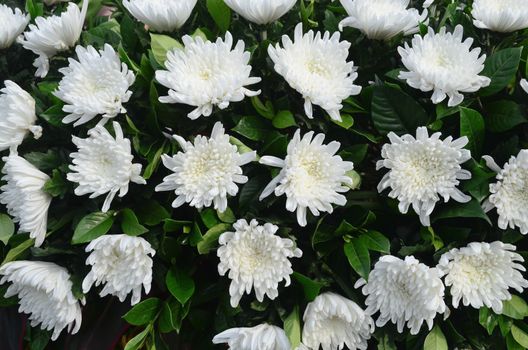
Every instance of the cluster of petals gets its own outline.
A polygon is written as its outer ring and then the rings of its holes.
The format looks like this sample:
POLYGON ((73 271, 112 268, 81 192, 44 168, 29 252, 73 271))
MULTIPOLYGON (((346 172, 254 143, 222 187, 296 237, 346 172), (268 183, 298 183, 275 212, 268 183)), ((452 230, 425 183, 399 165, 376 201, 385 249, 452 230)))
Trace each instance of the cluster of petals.
POLYGON ((260 201, 273 193, 278 197, 285 194, 287 198, 286 203, 286 209, 291 212, 296 211, 298 225, 307 226, 307 208, 314 216, 318 216, 321 212, 333 213, 333 204, 342 206, 346 204, 346 197, 342 194, 351 188, 346 185, 351 185, 354 180, 346 174, 353 169, 353 163, 344 160, 336 154, 340 147, 340 142, 334 141, 323 145, 325 135, 321 133, 316 135, 311 131, 302 136, 298 129, 287 147, 287 155, 284 160, 271 156, 265 156, 260 159, 260 163, 271 166, 281 168, 280 172, 266 187, 260 196, 260 201))
POLYGON ((478 75, 484 68, 485 54, 480 56, 481 48, 472 48, 473 38, 463 39, 463 29, 462 25, 457 25, 453 33, 446 32, 446 28, 442 27, 439 33, 435 33, 433 29, 429 27, 428 32, 425 36, 415 35, 410 46, 406 43, 397 49, 399 53, 406 70, 400 71, 399 78, 406 81, 409 86, 425 92, 434 91, 431 99, 433 103, 437 104, 443 101, 448 97, 448 106, 457 106, 464 100, 463 92, 475 92, 491 83, 490 78, 478 75))
POLYGON ((302 23, 296 25, 293 42, 286 34, 282 38, 282 45, 268 46, 268 53, 274 64, 275 71, 282 76, 291 87, 301 94, 305 101, 304 105, 305 113, 309 118, 313 118, 313 104, 320 106, 328 113, 333 120, 341 121, 340 111, 342 107, 342 101, 350 96, 360 94, 361 86, 353 85, 358 75, 352 61, 347 61, 351 44, 347 41, 340 41, 340 33, 336 32, 332 34, 310 31, 303 35, 302 23))
POLYGON ((482 29, 486 29, 497 32, 507 33, 528 28, 528 2, 524 0, 474 0, 472 4, 472 9, 471 13, 473 18, 473 22, 475 26, 482 29))
POLYGON ((28 24, 30 20, 30 14, 25 14, 18 8, 13 9, 8 6, 4 4, 0 4, 0 22, 2 25, 0 28, 0 50, 5 49, 11 46, 15 40, 24 30, 28 24))
POLYGON ((389 197, 398 199, 400 212, 405 214, 411 205, 420 218, 422 225, 430 226, 430 216, 441 197, 447 203, 451 198, 458 202, 465 203, 472 198, 464 194, 457 188, 461 180, 471 179, 471 173, 460 166, 471 158, 470 151, 463 148, 468 142, 467 136, 455 140, 450 136, 443 140, 439 139, 442 133, 438 132, 429 136, 426 127, 418 127, 416 137, 409 134, 398 136, 392 132, 387 135, 391 142, 383 146, 381 154, 383 159, 377 162, 377 170, 384 168, 389 169, 378 185, 378 191, 381 192, 390 187, 389 197))
POLYGON ((217 334, 213 339, 213 344, 227 344, 231 350, 244 350, 248 349, 255 350, 291 350, 291 344, 284 330, 278 327, 267 324, 261 324, 254 327, 232 328, 217 334))
POLYGON ((297 0, 268 0, 264 1, 260 0, 224 0, 227 6, 228 6, 247 20, 257 24, 268 24, 275 21, 287 13, 295 4, 297 0))
POLYGON ((168 96, 162 96, 158 99, 163 103, 181 103, 197 107, 187 115, 191 119, 196 119, 202 116, 211 116, 214 106, 218 106, 221 110, 227 108, 231 102, 240 102, 247 96, 256 96, 261 92, 249 90, 246 86, 261 82, 259 77, 250 77, 251 69, 249 64, 250 53, 246 51, 244 42, 240 39, 233 49, 233 36, 227 31, 225 39, 219 38, 214 42, 206 41, 200 36, 191 37, 187 35, 182 38, 185 48, 177 48, 168 52, 165 64, 167 70, 156 70, 156 80, 168 88, 168 96))
POLYGON ((123 5, 136 19, 147 25, 149 29, 159 32, 171 32, 176 30, 183 26, 190 16, 198 0, 179 0, 175 1, 159 0, 124 0, 123 5))
POLYGON ((220 275, 228 274, 231 281, 229 290, 231 297, 231 307, 237 307, 244 293, 250 294, 253 288, 258 301, 262 302, 266 294, 272 300, 279 296, 278 287, 279 283, 284 280, 287 287, 291 282, 290 276, 293 272, 289 259, 293 257, 298 258, 302 256, 302 251, 295 247, 293 240, 276 236, 278 226, 268 223, 261 225, 254 219, 249 223, 242 218, 233 225, 235 232, 224 232, 219 239, 220 246, 217 252, 219 259, 218 270, 220 275))

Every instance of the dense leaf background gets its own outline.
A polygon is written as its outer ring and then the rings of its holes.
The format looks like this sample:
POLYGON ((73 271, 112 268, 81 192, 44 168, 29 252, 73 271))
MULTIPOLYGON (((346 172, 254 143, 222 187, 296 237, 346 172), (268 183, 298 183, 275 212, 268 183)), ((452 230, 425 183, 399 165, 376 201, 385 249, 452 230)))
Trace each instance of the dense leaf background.
MULTIPOLYGON (((56 70, 65 66, 73 51, 53 58, 49 75, 43 80, 33 78, 33 54, 17 44, 0 53, 0 81, 12 79, 35 96, 40 125, 44 126, 44 135, 38 142, 28 137, 18 152, 52 178, 45 189, 54 196, 50 211, 49 234, 42 248, 33 248, 27 234, 15 234, 10 218, 0 213, 0 251, 3 261, 30 259, 53 261, 68 268, 74 279, 77 295, 81 295, 80 282, 87 273, 85 243, 105 233, 142 234, 156 249, 153 290, 135 308, 109 297, 100 299, 94 291, 88 295, 81 332, 74 337, 63 334, 56 343, 48 343, 49 333, 28 327, 25 317, 14 313, 15 299, 0 299, 0 305, 9 307, 0 312, 0 348, 17 349, 22 340, 29 349, 122 349, 141 349, 212 349, 211 337, 226 328, 267 322, 285 327, 293 343, 298 343, 303 309, 321 291, 335 291, 362 304, 363 296, 352 286, 360 276, 366 277, 380 254, 412 255, 432 267, 446 250, 475 241, 502 241, 516 244, 526 258, 527 240, 516 230, 499 230, 495 212, 485 214, 480 207, 494 175, 481 162, 481 155, 492 155, 499 165, 528 145, 526 110, 528 97, 517 84, 526 74, 528 31, 502 35, 474 28, 469 14, 471 1, 436 1, 429 23, 433 28, 462 26, 488 56, 484 74, 492 78, 492 84, 478 93, 467 95, 461 107, 448 108, 445 103, 435 106, 429 100, 430 95, 411 88, 396 78, 402 66, 396 48, 412 37, 399 37, 387 42, 371 41, 356 30, 347 27, 341 36, 352 43, 349 58, 359 67, 357 84, 364 87, 361 95, 345 100, 342 123, 335 123, 317 107, 313 121, 304 116, 302 98, 275 72, 267 55, 267 45, 278 42, 283 34, 291 35, 296 24, 302 20, 305 29, 336 31, 346 12, 336 0, 301 0, 282 20, 265 27, 251 24, 230 11, 221 0, 201 0, 181 31, 162 35, 148 32, 124 10, 120 0, 91 0, 86 27, 79 44, 100 47, 109 42, 136 75, 132 99, 126 104, 127 114, 116 117, 133 143, 136 161, 142 162, 147 186, 132 185, 128 196, 114 201, 111 213, 99 213, 103 198, 94 200, 73 195, 73 185, 66 180, 70 153, 74 151, 71 135, 83 136, 96 122, 76 128, 62 124, 62 102, 51 95, 62 76, 56 70), (229 210, 223 214, 207 208, 201 212, 187 206, 172 210, 173 193, 154 193, 154 188, 168 172, 160 163, 160 154, 178 152, 178 146, 162 134, 169 131, 190 138, 198 134, 208 134, 217 120, 221 120, 237 145, 255 150, 260 155, 285 156, 287 143, 297 128, 325 133, 327 139, 342 142, 341 157, 353 161, 362 185, 347 194, 348 204, 318 218, 310 217, 307 228, 299 228, 293 215, 284 210, 285 199, 272 197, 261 202, 256 199, 272 176, 271 170, 254 162, 244 168, 250 179, 229 202, 229 210), (451 136, 468 135, 473 159, 464 165, 474 176, 461 187, 474 198, 468 204, 451 203, 439 205, 432 216, 432 228, 423 228, 416 214, 400 215, 395 201, 377 193, 376 186, 384 173, 374 170, 387 132, 412 133, 422 124, 451 136), (167 91, 154 80, 154 72, 162 67, 166 50, 175 47, 183 34, 201 35, 213 40, 228 30, 252 52, 252 75, 262 77, 262 94, 192 122, 186 116, 191 106, 159 104, 158 97, 167 91), (218 237, 238 218, 255 218, 280 225, 280 235, 294 239, 305 255, 294 261, 293 285, 281 288, 278 300, 256 303, 253 296, 245 296, 237 309, 229 307, 228 278, 218 276, 216 250, 218 237), (111 18, 97 16, 103 4, 117 8, 111 18)), ((520 294, 506 304, 503 316, 486 309, 459 308, 445 321, 438 315, 431 333, 425 328, 416 336, 398 334, 391 324, 377 330, 368 349, 528 349, 528 307, 520 294)), ((39 0, 1 0, 7 4, 26 8, 33 17, 60 11, 64 4, 50 9, 39 0)), ((422 2, 412 1, 417 8, 422 2)))

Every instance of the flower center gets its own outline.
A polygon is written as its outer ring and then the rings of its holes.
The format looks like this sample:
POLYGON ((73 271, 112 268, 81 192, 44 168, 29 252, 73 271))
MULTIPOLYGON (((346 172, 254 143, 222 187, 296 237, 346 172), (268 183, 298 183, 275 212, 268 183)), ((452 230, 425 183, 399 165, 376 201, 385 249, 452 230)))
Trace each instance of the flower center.
POLYGON ((321 59, 315 58, 310 59, 306 64, 307 70, 311 73, 315 75, 323 76, 327 76, 329 72, 329 70, 321 59))

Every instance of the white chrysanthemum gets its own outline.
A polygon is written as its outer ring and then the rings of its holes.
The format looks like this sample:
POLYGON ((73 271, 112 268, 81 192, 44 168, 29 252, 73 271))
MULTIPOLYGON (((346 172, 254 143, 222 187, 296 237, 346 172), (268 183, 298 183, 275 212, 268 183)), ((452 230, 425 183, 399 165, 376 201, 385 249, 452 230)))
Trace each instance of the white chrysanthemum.
POLYGON ((42 127, 34 125, 37 118, 35 111, 35 101, 30 94, 25 91, 12 81, 5 80, 5 88, 0 90, 0 151, 11 148, 16 149, 23 141, 28 132, 32 132, 36 139, 40 138, 42 134, 42 127))
POLYGON ((9 214, 14 217, 13 221, 19 223, 19 232, 29 232, 31 238, 35 239, 35 246, 38 247, 42 244, 46 236, 48 211, 52 197, 42 190, 50 178, 35 167, 23 158, 13 153, 9 156, 3 158, 5 165, 2 172, 6 175, 1 179, 7 183, 1 187, 0 199, 0 203, 5 205, 9 214))
POLYGON ((265 156, 260 159, 261 164, 282 168, 279 174, 269 183, 260 196, 260 201, 274 192, 276 196, 287 195, 286 209, 291 212, 296 211, 298 224, 305 227, 307 223, 306 215, 308 207, 313 215, 317 216, 322 212, 333 212, 333 204, 342 206, 346 204, 346 197, 340 193, 347 192, 350 188, 345 185, 352 185, 353 180, 346 173, 353 169, 353 163, 346 161, 336 154, 340 146, 339 142, 333 141, 327 145, 322 144, 326 135, 321 133, 315 136, 313 131, 308 132, 301 139, 300 130, 297 130, 287 149, 287 155, 284 160, 270 156, 265 156))
POLYGON ((335 32, 331 37, 329 32, 315 34, 312 30, 304 35, 301 22, 295 27, 294 42, 286 34, 282 38, 283 47, 270 45, 267 52, 274 63, 274 68, 277 73, 283 76, 289 85, 303 96, 305 112, 309 118, 313 117, 313 104, 320 106, 335 120, 341 121, 340 111, 342 107, 342 101, 352 95, 359 95, 361 87, 353 84, 358 75, 352 61, 347 62, 350 45, 348 41, 340 41, 340 32, 335 32))
POLYGON ((63 108, 64 112, 71 113, 63 119, 63 123, 75 122, 74 127, 88 122, 98 115, 102 115, 105 123, 107 118, 112 118, 127 111, 122 105, 130 99, 132 92, 128 90, 135 80, 134 74, 128 68, 126 64, 121 62, 113 48, 106 43, 103 50, 97 51, 91 46, 86 47, 77 46, 75 50, 79 61, 69 58, 69 66, 59 70, 64 76, 60 82, 57 90, 53 94, 66 103, 63 108))
POLYGON ((339 23, 339 29, 349 26, 358 29, 371 39, 384 40, 390 39, 401 33, 405 35, 413 34, 418 32, 420 23, 426 22, 428 14, 426 9, 420 14, 415 8, 408 8, 410 0, 340 0, 348 15, 349 16, 339 23))
POLYGON ((18 8, 13 9, 4 4, 0 4, 0 21, 2 24, 0 27, 0 49, 4 49, 10 47, 18 36, 22 33, 28 24, 30 20, 30 14, 25 14, 18 8))
POLYGON ((512 299, 508 289, 513 288, 522 293, 524 288, 528 288, 528 281, 524 279, 520 271, 525 271, 522 256, 514 252, 517 248, 510 244, 505 244, 499 241, 491 243, 472 242, 466 247, 453 249, 442 255, 437 268, 445 274, 445 286, 450 286, 453 307, 458 308, 461 299, 464 306, 470 305, 474 308, 479 309, 484 306, 492 308, 495 313, 501 314, 503 306, 503 301, 512 299))
POLYGON ((293 257, 302 257, 302 251, 296 248, 292 240, 275 236, 278 226, 268 223, 260 226, 256 220, 252 220, 249 224, 245 219, 240 219, 233 226, 236 232, 225 232, 220 236, 217 254, 220 259, 218 266, 219 274, 223 276, 229 271, 228 276, 231 280, 230 291, 232 307, 237 307, 244 293, 250 294, 253 288, 258 301, 262 302, 266 294, 273 301, 278 295, 278 284, 284 280, 287 287, 291 283, 290 276, 293 272, 289 259, 293 257))
POLYGON ((123 5, 135 18, 145 24, 151 29, 158 32, 171 32, 176 30, 183 26, 190 16, 198 0, 124 0, 123 5))
POLYGON ((497 172, 496 183, 490 184, 489 188, 491 194, 485 202, 483 206, 486 211, 496 208, 499 216, 498 223, 499 228, 503 229, 519 227, 521 234, 528 234, 528 150, 521 150, 517 156, 512 156, 502 169, 498 166, 492 158, 488 156, 483 156, 489 168, 497 172))
POLYGON ((259 0, 224 0, 225 4, 233 10, 249 21, 258 24, 267 24, 277 20, 288 12, 295 4, 297 0, 265 0, 267 1, 259 0))
POLYGON ((367 296, 365 303, 367 306, 366 313, 372 315, 379 311, 380 315, 376 321, 376 326, 382 327, 389 321, 397 325, 398 332, 402 334, 405 324, 410 330, 413 335, 418 333, 425 320, 430 330, 433 325, 433 321, 437 313, 446 313, 446 306, 444 300, 444 286, 440 278, 442 274, 438 269, 429 267, 421 263, 411 255, 402 260, 389 254, 381 257, 369 275, 367 283, 364 279, 357 280, 355 288, 362 287, 362 293, 367 296))
POLYGON ((227 32, 224 40, 218 38, 216 42, 205 41, 199 36, 193 37, 185 35, 182 39, 185 46, 182 50, 177 48, 167 53, 167 60, 165 64, 168 70, 156 70, 156 80, 169 89, 168 96, 162 96, 158 99, 163 103, 181 103, 197 107, 187 116, 191 119, 196 119, 202 116, 210 116, 215 105, 222 109, 227 108, 231 102, 240 102, 247 96, 257 96, 261 91, 252 91, 244 87, 260 82, 262 78, 250 77, 251 68, 249 64, 250 53, 246 51, 244 42, 240 39, 233 50, 233 39, 231 34, 227 32))
POLYGON ((478 75, 484 68, 485 54, 479 57, 481 48, 471 48, 474 39, 468 38, 463 42, 463 29, 462 25, 457 25, 453 33, 446 33, 446 28, 442 27, 437 35, 430 27, 426 36, 415 35, 412 41, 412 48, 406 42, 403 47, 399 47, 398 51, 407 70, 400 72, 399 78, 406 81, 409 86, 426 92, 433 91, 431 99, 433 103, 437 104, 449 97, 448 106, 457 106, 465 99, 461 92, 474 92, 489 85, 491 81, 488 77, 478 75))
POLYGON ((75 190, 76 195, 81 196, 90 193, 90 198, 94 198, 107 193, 102 209, 103 212, 107 212, 115 196, 119 191, 119 197, 125 196, 128 191, 129 183, 145 184, 146 182, 140 175, 142 164, 133 164, 133 156, 131 152, 130 140, 124 137, 120 125, 115 121, 113 125, 115 134, 115 139, 103 126, 99 125, 88 131, 88 138, 84 139, 73 136, 72 141, 78 147, 78 151, 70 155, 73 165, 69 165, 71 172, 66 175, 68 180, 80 184, 75 190))
POLYGON ((368 346, 367 342, 375 328, 373 319, 362 310, 355 302, 334 293, 325 293, 320 295, 312 302, 307 305, 303 318, 304 324, 302 335, 303 344, 309 348, 327 350, 342 349, 346 346, 349 349, 359 349, 366 350, 368 346))
POLYGON ((528 28, 528 1, 524 0, 473 0, 472 9, 471 13, 474 19, 473 22, 476 27, 493 31, 507 33, 528 28))
POLYGON ((156 191, 170 191, 174 190, 177 197, 172 204, 175 209, 187 202, 191 206, 198 208, 208 207, 214 204, 214 208, 222 212, 227 209, 227 196, 235 196, 238 192, 238 184, 245 184, 249 179, 243 175, 241 166, 256 160, 256 152, 239 153, 236 146, 231 144, 222 124, 218 122, 214 125, 210 139, 200 135, 195 138, 194 143, 185 141, 181 136, 173 135, 174 139, 179 143, 183 151, 171 157, 165 154, 161 156, 164 166, 174 173, 164 178, 163 182, 156 187, 156 191))
POLYGON ((5 298, 18 295, 20 307, 19 311, 30 315, 29 319, 32 327, 39 325, 41 329, 53 331, 51 339, 56 340, 65 327, 70 334, 76 334, 81 326, 82 318, 80 305, 72 292, 72 284, 69 273, 65 268, 49 262, 35 261, 15 261, 7 263, 0 267, 0 275, 3 276, 0 283, 11 282, 6 292, 5 298))
POLYGON ((383 146, 381 154, 383 159, 377 162, 377 169, 386 168, 390 171, 383 177, 378 186, 379 193, 390 187, 389 197, 398 199, 400 212, 405 214, 411 205, 420 218, 422 225, 430 226, 430 216, 441 197, 447 203, 451 198, 458 202, 464 203, 469 201, 471 197, 464 194, 457 188, 461 180, 471 179, 471 173, 460 166, 471 158, 470 151, 463 148, 468 142, 467 136, 453 140, 451 136, 442 141, 440 131, 429 136, 426 127, 418 127, 416 134, 416 138, 409 134, 398 136, 392 132, 387 135, 391 142, 383 146))
POLYGON ((142 286, 148 295, 151 288, 153 259, 150 257, 155 255, 155 251, 151 247, 150 243, 140 237, 134 237, 123 234, 117 235, 104 235, 92 241, 86 248, 86 252, 91 252, 86 261, 86 265, 92 265, 91 270, 86 276, 82 284, 83 292, 87 293, 94 283, 96 287, 104 283, 104 287, 99 294, 102 297, 109 295, 117 296, 122 303, 127 298, 128 294, 132 293, 131 304, 136 304, 141 300, 142 286))
POLYGON ((73 47, 78 40, 81 34, 88 6, 89 0, 84 0, 82 10, 74 3, 69 3, 66 11, 59 16, 43 17, 37 17, 35 20, 36 25, 32 24, 29 25, 30 30, 26 32, 19 39, 20 44, 22 44, 25 49, 30 50, 39 56, 32 64, 38 69, 34 75, 42 78, 46 76, 49 70, 49 59, 59 52, 68 50, 73 47))
POLYGON ((216 344, 227 343, 231 350, 291 350, 291 345, 287 336, 283 329, 278 327, 266 324, 262 324, 251 328, 231 328, 217 335, 213 339, 213 343, 216 344))

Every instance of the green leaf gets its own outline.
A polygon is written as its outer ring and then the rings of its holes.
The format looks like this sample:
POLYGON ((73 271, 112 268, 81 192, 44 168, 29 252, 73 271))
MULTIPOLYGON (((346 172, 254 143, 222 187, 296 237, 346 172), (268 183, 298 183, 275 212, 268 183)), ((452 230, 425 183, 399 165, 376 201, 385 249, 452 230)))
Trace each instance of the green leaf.
POLYGON ((269 129, 267 127, 264 120, 256 116, 246 116, 241 119, 238 123, 232 130, 245 137, 251 140, 256 141, 264 140, 264 139, 267 134, 269 129))
POLYGON ((345 243, 344 248, 344 252, 350 264, 355 271, 362 277, 367 281, 370 270, 370 257, 367 245, 363 239, 358 238, 354 238, 349 242, 345 243))
POLYGON ((286 110, 282 110, 277 113, 278 114, 273 118, 272 123, 275 128, 282 129, 294 126, 296 125, 295 119, 291 111, 286 110))
POLYGON ((189 312, 191 303, 188 303, 183 306, 176 300, 174 298, 170 298, 168 301, 164 302, 158 321, 160 332, 167 333, 173 331, 179 332, 181 327, 182 322, 189 312))
POLYGON ((207 208, 200 212, 200 216, 203 222, 208 229, 209 229, 213 227, 219 223, 216 213, 216 211, 210 208, 207 208))
POLYGON ((132 236, 138 236, 147 232, 149 232, 147 228, 140 224, 134 212, 130 208, 126 208, 121 211, 122 218, 121 225, 122 232, 126 234, 132 236))
POLYGON ((147 324, 151 322, 156 318, 161 307, 161 300, 157 298, 148 298, 137 304, 122 317, 130 324, 137 326, 143 325, 147 324))
POLYGON ((43 190, 47 193, 53 197, 58 197, 63 198, 67 193, 69 188, 69 184, 58 169, 54 169, 52 173, 52 177, 44 184, 43 190))
POLYGON ((51 107, 38 116, 48 122, 51 126, 59 127, 63 126, 62 119, 64 118, 65 114, 62 110, 63 107, 62 104, 58 104, 51 107))
POLYGON ((227 231, 231 228, 230 224, 221 223, 216 225, 207 231, 203 237, 203 239, 198 243, 197 247, 199 254, 208 254, 217 244, 217 242, 221 234, 227 231))
POLYGON ((296 348, 301 342, 301 328, 300 321, 299 308, 297 304, 293 310, 290 314, 284 321, 284 330, 290 341, 292 349, 296 348))
POLYGON ((321 289, 324 285, 323 283, 315 281, 306 276, 303 275, 297 272, 293 272, 292 276, 298 283, 302 285, 305 296, 306 301, 309 302, 313 301, 319 294, 321 289))
POLYGON ((144 342, 152 327, 151 325, 148 325, 144 330, 130 340, 126 345, 124 350, 138 350, 142 347, 144 342))
POLYGON ((503 307, 502 314, 515 319, 521 320, 528 316, 528 305, 523 299, 516 295, 512 295, 512 299, 503 301, 503 307))
POLYGON ((511 332, 512 335, 516 342, 521 345, 526 349, 528 349, 528 334, 523 330, 515 325, 512 325, 511 332))
POLYGON ((472 199, 469 203, 451 203, 443 207, 435 213, 433 213, 431 220, 432 222, 436 221, 440 219, 453 218, 458 218, 462 217, 467 218, 480 218, 486 221, 491 225, 491 222, 489 218, 483 210, 480 204, 476 199, 472 199))
POLYGON ((486 307, 482 307, 479 311, 479 323, 485 328, 488 333, 488 335, 491 335, 498 324, 499 321, 497 315, 493 313, 490 309, 486 307))
POLYGON ((167 52, 176 49, 183 49, 183 45, 177 40, 171 37, 166 35, 156 34, 150 33, 151 42, 151 46, 152 52, 156 61, 163 67, 167 58, 167 52))
POLYGON ((333 119, 331 120, 334 124, 338 125, 343 128, 348 130, 349 129, 354 125, 354 119, 351 115, 342 113, 344 114, 341 114, 341 121, 338 121, 333 119))
POLYGON ((410 96, 398 89, 387 86, 375 86, 372 101, 372 119, 377 130, 383 134, 387 134, 391 131, 399 135, 409 133, 414 134, 418 126, 424 126, 428 124, 429 118, 423 107, 410 96))
POLYGON ((523 48, 520 47, 516 48, 509 48, 501 50, 493 54, 486 59, 484 70, 479 74, 491 78, 491 82, 489 86, 479 90, 479 95, 484 96, 490 96, 502 90, 513 80, 518 69, 523 48))
POLYGON ((375 251, 387 254, 390 254, 390 240, 381 233, 377 231, 371 230, 366 233, 361 235, 361 239, 365 242, 369 250, 375 251))
POLYGON ((164 153, 165 147, 165 141, 159 148, 154 155, 145 169, 145 170, 142 177, 146 180, 148 180, 156 170, 159 164, 161 159, 161 155, 164 153))
POLYGON ((211 16, 219 28, 222 32, 226 32, 229 28, 231 20, 231 11, 229 7, 225 4, 223 0, 207 0, 206 3, 208 12, 211 16))
POLYGON ((6 246, 10 238, 13 235, 15 231, 15 227, 13 222, 11 218, 7 215, 2 213, 1 215, 0 213, 0 241, 2 241, 6 246))
POLYGON ((80 244, 89 242, 105 234, 109 231, 113 224, 114 220, 114 211, 109 211, 105 213, 101 212, 97 212, 89 214, 82 218, 78 224, 74 232, 72 239, 72 244, 80 244))
POLYGON ((510 130, 519 125, 526 123, 527 121, 521 110, 521 106, 513 101, 503 100, 499 101, 493 102, 485 106, 485 115, 486 127, 489 131, 498 133, 510 130))
POLYGON ((26 240, 15 247, 9 250, 9 251, 4 259, 2 263, 2 265, 8 262, 15 260, 23 253, 28 249, 33 246, 34 246, 35 240, 33 239, 28 239, 26 240))
POLYGON ((52 150, 48 150, 46 153, 40 152, 31 152, 24 155, 24 158, 29 162, 40 170, 44 171, 49 170, 55 169, 61 166, 61 160, 58 154, 52 150))
POLYGON ((28 13, 30 14, 31 18, 31 19, 35 19, 37 17, 42 16, 44 12, 44 8, 42 3, 39 3, 34 0, 26 0, 25 8, 28 13))
POLYGON ((195 289, 195 285, 193 279, 184 271, 180 269, 173 268, 168 271, 165 279, 166 285, 171 294, 183 305, 191 298, 194 293, 195 289))
POLYGON ((425 339, 424 346, 424 350, 448 350, 448 347, 446 339, 442 331, 438 325, 435 325, 434 327, 429 333, 425 339))
POLYGON ((471 152, 473 156, 480 156, 484 144, 485 128, 484 119, 480 113, 472 109, 461 107, 460 110, 460 132, 461 136, 466 136, 469 140, 467 147, 471 152))
POLYGON ((156 201, 152 200, 144 200, 141 205, 136 209, 136 213, 139 219, 139 221, 145 225, 152 226, 158 225, 160 223, 164 220, 170 218, 170 213, 162 206, 156 201))
POLYGON ((506 336, 506 340, 507 350, 526 350, 526 348, 520 345, 513 337, 511 333, 508 333, 506 336))
POLYGON ((268 100, 265 104, 259 99, 258 95, 251 98, 251 100, 252 104, 255 109, 259 115, 263 116, 265 118, 270 120, 274 119, 275 115, 275 110, 274 112, 273 104, 269 101, 268 100))
POLYGON ((232 210, 231 210, 228 206, 224 212, 221 212, 217 210, 217 215, 220 220, 225 223, 231 224, 235 222, 236 222, 236 218, 232 210))
POLYGON ((44 350, 49 343, 52 333, 51 331, 40 329, 39 327, 35 327, 31 329, 30 333, 31 337, 29 349, 32 350, 44 350))

